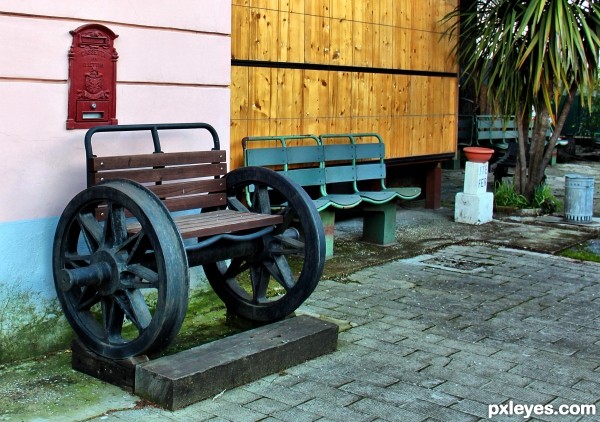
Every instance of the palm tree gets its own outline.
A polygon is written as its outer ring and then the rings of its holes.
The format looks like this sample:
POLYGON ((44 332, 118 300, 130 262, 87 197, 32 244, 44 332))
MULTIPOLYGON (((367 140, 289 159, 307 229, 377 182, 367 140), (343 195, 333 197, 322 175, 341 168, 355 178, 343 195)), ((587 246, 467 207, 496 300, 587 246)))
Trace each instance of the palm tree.
POLYGON ((581 93, 582 101, 591 107, 591 94, 599 83, 600 7, 597 0, 469 0, 467 6, 458 7, 444 18, 450 25, 445 34, 454 38, 460 34, 454 51, 465 77, 476 85, 477 93, 483 85, 487 87, 488 101, 495 105, 496 114, 515 115, 519 137, 519 153, 514 183, 516 191, 531 200, 535 188, 543 182, 545 169, 548 165, 576 93, 581 93), (547 133, 552 120, 555 126, 551 136, 548 140, 547 133), (536 117, 532 122, 532 110, 536 117), (525 157, 528 149, 529 160, 525 157), (565 95, 567 100, 560 101, 565 95))

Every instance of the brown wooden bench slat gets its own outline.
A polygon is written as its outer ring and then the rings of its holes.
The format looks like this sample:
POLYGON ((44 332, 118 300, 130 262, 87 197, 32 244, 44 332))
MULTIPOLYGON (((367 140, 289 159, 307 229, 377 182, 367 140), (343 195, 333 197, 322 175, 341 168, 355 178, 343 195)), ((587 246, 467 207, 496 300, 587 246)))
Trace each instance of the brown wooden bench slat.
POLYGON ((169 183, 158 185, 145 186, 157 195, 161 199, 191 195, 209 192, 221 192, 225 190, 225 181, 223 177, 218 179, 210 179, 198 180, 189 182, 169 183))
POLYGON ((174 198, 167 199, 162 201, 165 206, 171 211, 177 211, 211 207, 217 207, 226 205, 226 197, 225 193, 217 193, 215 194, 208 194, 174 198))
POLYGON ((122 169, 126 169, 161 166, 186 165, 190 164, 211 163, 225 162, 226 158, 226 153, 222 150, 215 150, 213 151, 200 151, 186 152, 164 153, 142 154, 127 156, 116 156, 94 157, 90 163, 90 171, 102 171, 122 169))
POLYGON ((226 164, 221 163, 217 164, 202 164, 151 169, 148 168, 118 171, 118 170, 95 173, 92 173, 93 179, 93 185, 109 179, 122 178, 133 180, 140 183, 157 182, 205 177, 216 176, 221 176, 226 174, 226 164))
MULTIPOLYGON (((189 238, 204 237, 226 233, 232 233, 245 230, 271 226, 282 223, 283 219, 282 215, 273 215, 241 212, 230 210, 213 211, 214 212, 180 216, 174 219, 183 238, 189 238)), ((137 223, 127 226, 130 233, 135 233, 140 230, 140 225, 137 223)))

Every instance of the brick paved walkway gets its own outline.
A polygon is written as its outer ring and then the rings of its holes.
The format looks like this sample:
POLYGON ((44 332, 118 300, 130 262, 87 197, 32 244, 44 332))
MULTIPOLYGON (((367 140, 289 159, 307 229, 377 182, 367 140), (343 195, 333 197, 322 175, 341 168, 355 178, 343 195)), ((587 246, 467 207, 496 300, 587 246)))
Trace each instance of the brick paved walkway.
MULTIPOLYGON (((505 404, 512 400, 516 404, 595 404, 600 408, 600 265, 578 262, 554 256, 486 246, 450 246, 435 253, 362 270, 342 282, 324 281, 302 309, 306 312, 349 322, 350 328, 341 333, 337 352, 201 402, 173 413, 151 408, 117 412, 98 420, 215 420, 249 421, 264 420, 305 421, 421 421, 425 420, 458 421, 488 420, 488 404, 505 404)), ((600 420, 600 417, 538 416, 528 420, 600 420)), ((525 420, 521 417, 499 417, 492 420, 525 420)))

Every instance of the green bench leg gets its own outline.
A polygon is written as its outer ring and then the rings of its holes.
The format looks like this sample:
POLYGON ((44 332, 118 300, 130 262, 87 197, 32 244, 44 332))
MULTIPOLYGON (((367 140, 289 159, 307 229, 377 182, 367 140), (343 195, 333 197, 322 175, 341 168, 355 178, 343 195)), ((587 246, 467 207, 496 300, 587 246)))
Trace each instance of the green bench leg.
POLYGON ((384 204, 364 206, 363 237, 364 241, 380 245, 388 245, 396 242, 396 205, 395 200, 384 204))
POLYGON ((334 252, 334 231, 335 215, 335 211, 330 209, 326 209, 319 212, 324 228, 325 235, 326 253, 326 259, 332 257, 334 252))

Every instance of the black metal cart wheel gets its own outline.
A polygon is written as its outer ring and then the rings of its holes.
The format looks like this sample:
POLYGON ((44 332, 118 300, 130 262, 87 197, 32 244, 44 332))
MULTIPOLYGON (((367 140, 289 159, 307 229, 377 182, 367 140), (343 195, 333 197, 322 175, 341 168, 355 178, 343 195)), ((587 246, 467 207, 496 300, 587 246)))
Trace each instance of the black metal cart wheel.
POLYGON ((118 359, 160 350, 171 342, 180 329, 187 308, 189 279, 187 258, 181 237, 167 209, 152 192, 135 182, 128 180, 112 180, 89 188, 76 195, 66 207, 59 221, 53 246, 53 271, 58 297, 66 317, 82 343, 95 352, 108 358, 118 359))
POLYGON ((262 237, 257 251, 249 256, 202 265, 209 283, 231 312, 254 321, 269 322, 284 318, 302 304, 314 290, 321 276, 325 260, 325 240, 323 227, 318 213, 311 199, 301 187, 277 172, 262 167, 243 167, 231 171, 226 177, 228 207, 233 210, 283 215, 283 223, 278 225, 273 232, 262 237))

